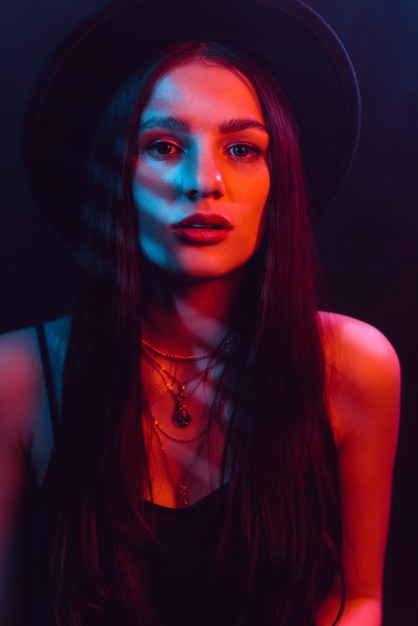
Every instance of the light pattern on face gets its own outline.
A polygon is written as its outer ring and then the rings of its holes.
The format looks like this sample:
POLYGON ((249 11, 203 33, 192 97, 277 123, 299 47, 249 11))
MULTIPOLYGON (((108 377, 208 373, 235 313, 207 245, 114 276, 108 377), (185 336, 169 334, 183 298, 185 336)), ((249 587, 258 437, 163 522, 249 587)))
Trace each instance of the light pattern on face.
POLYGON ((257 95, 246 79, 237 72, 217 65, 191 61, 170 71, 157 82, 141 117, 138 141, 138 153, 133 174, 133 198, 139 214, 141 250, 150 262, 169 273, 196 279, 219 278, 244 265, 256 251, 262 234, 264 210, 270 187, 270 176, 267 160, 269 137, 257 95))

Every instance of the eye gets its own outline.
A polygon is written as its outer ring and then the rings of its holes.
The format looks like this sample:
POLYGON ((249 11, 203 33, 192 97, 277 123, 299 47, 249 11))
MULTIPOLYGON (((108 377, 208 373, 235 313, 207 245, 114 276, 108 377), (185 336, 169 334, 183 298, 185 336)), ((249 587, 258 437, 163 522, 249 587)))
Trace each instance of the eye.
POLYGON ((229 149, 231 150, 234 156, 241 157, 247 156, 249 152, 250 149, 248 145, 243 144, 239 144, 231 147, 233 148, 229 149))
POLYGON ((261 152, 256 148, 247 144, 241 143, 243 144, 235 144, 229 147, 227 151, 234 158, 239 159, 243 159, 248 160, 256 158, 261 152))
POLYGON ((156 158, 161 158, 175 156, 183 151, 182 150, 181 147, 171 142, 167 141, 157 140, 159 141, 153 141, 143 148, 143 150, 156 158))

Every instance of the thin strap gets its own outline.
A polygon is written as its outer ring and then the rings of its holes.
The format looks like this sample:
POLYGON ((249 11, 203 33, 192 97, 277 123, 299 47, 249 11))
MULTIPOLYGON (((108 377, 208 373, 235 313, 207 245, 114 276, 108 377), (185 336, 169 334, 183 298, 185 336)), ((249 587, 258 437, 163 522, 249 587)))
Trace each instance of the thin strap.
POLYGON ((54 441, 56 441, 59 423, 59 410, 56 389, 53 377, 50 358, 46 338, 44 326, 41 324, 35 327, 37 335, 45 379, 46 388, 51 416, 52 429, 54 441))

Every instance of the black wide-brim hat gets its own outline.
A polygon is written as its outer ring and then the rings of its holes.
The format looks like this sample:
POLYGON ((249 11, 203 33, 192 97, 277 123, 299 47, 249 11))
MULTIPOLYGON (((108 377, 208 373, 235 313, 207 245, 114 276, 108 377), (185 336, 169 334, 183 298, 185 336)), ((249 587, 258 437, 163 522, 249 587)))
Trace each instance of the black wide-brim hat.
POLYGON ((23 137, 24 160, 31 188, 38 205, 55 229, 69 241, 74 241, 78 232, 84 191, 83 168, 99 118, 114 93, 135 68, 162 48, 186 40, 216 41, 237 46, 251 53, 265 64, 278 79, 291 104, 300 132, 302 154, 313 210, 317 215, 326 207, 345 177, 353 159, 358 139, 360 115, 360 100, 356 76, 346 50, 330 26, 308 6, 298 0, 114 0, 102 6, 75 26, 54 49, 38 75, 27 103, 23 137))

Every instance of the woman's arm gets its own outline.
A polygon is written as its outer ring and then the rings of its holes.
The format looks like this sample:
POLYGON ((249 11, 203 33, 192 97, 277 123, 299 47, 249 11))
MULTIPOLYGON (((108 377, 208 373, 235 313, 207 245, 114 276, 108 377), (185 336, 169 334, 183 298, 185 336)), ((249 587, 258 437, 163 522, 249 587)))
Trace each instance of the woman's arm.
MULTIPOLYGON (((382 585, 384 558, 390 511, 392 476, 398 433, 400 397, 400 375, 398 359, 392 347, 384 336, 374 328, 366 324, 344 316, 328 316, 329 329, 326 333, 326 352, 329 365, 329 394, 330 410, 339 451, 344 531, 344 548, 343 555, 346 577, 348 602, 344 615, 338 623, 342 626, 380 626, 382 618, 382 585)), ((329 626, 335 618, 339 595, 336 589, 321 608, 317 618, 318 626, 329 626)))
POLYGON ((43 391, 42 368, 40 362, 35 332, 31 329, 0 336, 0 343, 0 624, 7 624, 12 620, 10 603, 12 594, 16 563, 14 557, 14 547, 19 539, 16 535, 16 524, 22 502, 34 425, 37 420, 43 399, 43 391))

